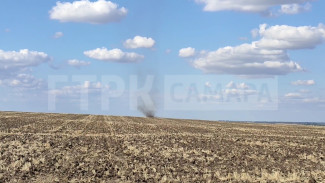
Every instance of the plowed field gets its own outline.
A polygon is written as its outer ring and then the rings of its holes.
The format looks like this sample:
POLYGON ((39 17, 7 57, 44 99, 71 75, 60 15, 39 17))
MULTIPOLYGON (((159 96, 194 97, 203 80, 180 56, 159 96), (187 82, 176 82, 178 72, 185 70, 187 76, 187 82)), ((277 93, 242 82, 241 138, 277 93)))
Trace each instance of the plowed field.
POLYGON ((234 123, 188 120, 110 116, 63 114, 0 112, 0 182, 325 182, 325 127, 294 125, 272 124, 234 123))

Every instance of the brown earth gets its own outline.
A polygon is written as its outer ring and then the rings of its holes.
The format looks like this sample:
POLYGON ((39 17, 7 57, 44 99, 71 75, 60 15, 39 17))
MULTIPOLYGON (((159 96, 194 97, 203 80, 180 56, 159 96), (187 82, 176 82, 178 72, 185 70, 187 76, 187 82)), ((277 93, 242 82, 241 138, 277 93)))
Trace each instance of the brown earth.
POLYGON ((151 118, 65 114, 20 113, 16 112, 0 112, 0 182, 325 182, 325 127, 296 125, 237 123, 151 118))

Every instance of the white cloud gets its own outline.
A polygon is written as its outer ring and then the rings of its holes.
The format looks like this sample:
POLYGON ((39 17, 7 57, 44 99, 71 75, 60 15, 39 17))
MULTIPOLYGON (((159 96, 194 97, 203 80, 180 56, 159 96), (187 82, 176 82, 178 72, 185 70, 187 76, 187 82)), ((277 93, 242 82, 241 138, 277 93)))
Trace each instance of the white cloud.
POLYGON ((188 57, 195 56, 191 61, 192 65, 196 68, 201 70, 207 73, 224 74, 238 75, 251 78, 268 77, 276 75, 285 75, 294 72, 298 72, 304 70, 299 64, 291 60, 287 54, 287 50, 313 48, 325 41, 325 26, 321 24, 318 27, 306 26, 295 27, 286 25, 279 25, 268 27, 268 24, 262 24, 259 29, 254 29, 252 32, 253 37, 260 35, 260 40, 247 44, 243 44, 236 46, 229 46, 218 49, 214 51, 201 51, 195 54, 195 49, 190 47, 189 48, 181 49, 179 56, 188 57))
POLYGON ((317 104, 321 103, 325 103, 325 99, 322 99, 318 97, 314 97, 312 98, 307 98, 303 99, 303 103, 317 103, 315 104, 319 103, 317 104))
POLYGON ((318 27, 306 26, 295 27, 286 25, 278 25, 269 27, 265 24, 260 25, 259 34, 262 38, 258 41, 254 43, 257 47, 267 49, 281 49, 285 50, 290 49, 304 49, 308 48, 311 49, 324 42, 325 38, 325 25, 319 25, 318 27))
POLYGON ((61 32, 56 32, 53 37, 56 39, 61 38, 64 34, 61 32))
POLYGON ((300 89, 299 92, 302 93, 307 94, 305 93, 310 93, 311 91, 307 89, 300 89))
POLYGON ((250 87, 245 83, 241 83, 236 86, 240 89, 247 89, 250 87))
POLYGON ((127 48, 133 49, 140 48, 152 48, 155 44, 155 40, 149 37, 150 38, 146 37, 136 36, 132 39, 127 39, 124 43, 124 47, 127 48))
POLYGON ((184 58, 189 57, 190 57, 194 56, 196 52, 194 48, 190 47, 186 47, 188 48, 183 48, 179 50, 179 56, 184 58))
POLYGON ((314 1, 312 0, 279 0, 275 1, 269 0, 251 0, 247 1, 241 0, 195 0, 197 3, 204 4, 204 11, 223 11, 227 10, 245 12, 258 13, 266 15, 270 15, 271 13, 271 9, 282 5, 293 4, 299 4, 299 5, 304 3, 314 1))
POLYGON ((293 82, 290 84, 295 85, 301 85, 308 86, 316 84, 315 83, 315 81, 313 80, 298 80, 293 82))
POLYGON ((223 91, 225 95, 251 95, 259 93, 254 89, 251 89, 246 83, 242 83, 236 84, 236 83, 232 81, 230 82, 226 85, 226 89, 223 91))
POLYGON ((226 86, 226 88, 231 89, 235 89, 233 88, 238 89, 236 88, 241 89, 249 89, 250 87, 245 83, 241 83, 237 84, 233 81, 230 81, 226 86))
POLYGON ((89 57, 95 59, 103 61, 110 61, 115 62, 128 63, 137 62, 143 59, 144 57, 145 56, 132 52, 123 52, 122 50, 118 49, 107 50, 107 48, 103 48, 98 48, 93 50, 85 51, 84 54, 89 57))
MULTIPOLYGON (((212 94, 200 94, 199 97, 203 100, 222 100, 225 98, 234 96, 236 97, 243 98, 248 96, 249 95, 257 95, 258 93, 258 91, 252 87, 251 87, 247 84, 243 82, 244 83, 237 83, 233 81, 230 81, 230 82, 226 84, 225 89, 220 90, 220 92, 212 94)), ((213 85, 209 82, 205 82, 205 87, 212 88, 213 85)))
POLYGON ((296 99, 297 98, 301 98, 302 97, 300 93, 288 93, 284 95, 286 96, 284 97, 289 98, 296 99))
POLYGON ((125 17, 127 13, 127 9, 123 7, 118 9, 118 5, 110 1, 103 0, 99 0, 94 2, 87 0, 81 0, 79 1, 75 1, 71 3, 69 2, 57 2, 55 6, 49 11, 50 17, 52 19, 58 20, 61 22, 81 22, 95 24, 103 24, 112 22, 116 22, 120 21, 124 17, 125 17))
POLYGON ((246 90, 235 88, 231 89, 226 89, 225 88, 224 93, 227 97, 228 94, 228 96, 239 95, 253 95, 259 93, 255 90, 246 90))
POLYGON ((31 89, 37 89, 44 88, 45 82, 41 79, 36 78, 32 75, 27 73, 31 73, 31 68, 47 62, 51 61, 51 59, 46 53, 34 51, 31 51, 27 49, 25 49, 18 51, 6 51, 0 50, 0 86, 12 88, 18 91, 26 90, 31 89))
POLYGON ((259 30, 257 29, 253 29, 251 32, 252 37, 255 38, 259 36, 259 30))
POLYGON ((299 104, 305 105, 306 104, 325 104, 325 99, 322 97, 317 96, 313 95, 311 91, 309 90, 303 89, 301 89, 296 92, 293 92, 285 94, 283 100, 284 103, 299 104))
POLYGON ((208 80, 206 83, 205 81, 205 86, 209 88, 213 87, 212 86, 210 82, 208 80))
POLYGON ((50 61, 51 59, 46 53, 34 51, 30 51, 27 49, 23 49, 18 52, 16 51, 6 51, 0 50, 0 70, 8 70, 24 68, 34 66, 50 61))
POLYGON ((4 86, 21 89, 39 89, 44 87, 45 86, 45 82, 41 79, 38 79, 33 76, 29 74, 19 74, 10 78, 5 78, 7 79, 0 80, 0 86, 4 86))
POLYGON ((230 81, 226 86, 227 89, 231 89, 242 90, 246 90, 244 91, 248 90, 252 90, 251 89, 246 83, 240 83, 238 84, 233 81, 230 81))
POLYGON ((226 88, 236 88, 236 86, 235 82, 231 81, 226 85, 226 88))
POLYGON ((281 5, 280 13, 287 14, 297 14, 302 12, 309 11, 311 8, 311 4, 309 3, 307 3, 303 5, 299 4, 287 4, 281 5))
POLYGON ((207 73, 240 75, 247 76, 252 75, 263 76, 284 75, 293 72, 303 71, 302 67, 298 64, 290 60, 285 50, 274 50, 260 49, 255 47, 254 44, 243 44, 235 47, 229 47, 219 48, 218 50, 205 53, 206 54, 201 54, 192 61, 194 67, 203 71, 207 73))
POLYGON ((231 81, 226 85, 226 89, 224 90, 223 91, 224 95, 251 95, 259 93, 254 89, 250 88, 246 83, 238 83, 240 84, 233 82, 235 81, 231 81))
POLYGON ((218 101, 223 99, 223 93, 221 94, 199 94, 199 98, 203 100, 204 101, 209 101, 207 100, 212 101, 214 100, 218 101))
POLYGON ((78 68, 80 68, 82 66, 86 66, 92 64, 90 62, 82 61, 76 59, 72 59, 67 61, 68 65, 78 68))
POLYGON ((88 94, 98 93, 102 92, 102 89, 108 89, 109 87, 110 86, 105 84, 105 85, 100 82, 95 82, 85 81, 83 84, 67 86, 61 87, 63 88, 50 90, 49 89, 49 93, 54 95, 61 96, 80 97, 80 94, 83 93, 90 93, 88 94))

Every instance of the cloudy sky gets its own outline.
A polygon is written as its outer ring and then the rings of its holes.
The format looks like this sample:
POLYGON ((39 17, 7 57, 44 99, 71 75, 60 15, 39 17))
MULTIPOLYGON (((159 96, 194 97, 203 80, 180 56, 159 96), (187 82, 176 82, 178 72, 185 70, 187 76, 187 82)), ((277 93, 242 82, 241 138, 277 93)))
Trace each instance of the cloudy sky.
POLYGON ((202 0, 154 1, 150 0, 130 1, 84 0, 79 1, 33 0, 25 1, 1 0, 0 12, 0 110, 15 111, 55 112, 142 116, 143 107, 156 111, 156 115, 162 117, 206 119, 212 120, 269 121, 325 121, 325 82, 324 77, 325 59, 325 14, 323 10, 325 2, 318 0, 281 0, 277 1, 261 0, 240 1, 236 0, 202 0))

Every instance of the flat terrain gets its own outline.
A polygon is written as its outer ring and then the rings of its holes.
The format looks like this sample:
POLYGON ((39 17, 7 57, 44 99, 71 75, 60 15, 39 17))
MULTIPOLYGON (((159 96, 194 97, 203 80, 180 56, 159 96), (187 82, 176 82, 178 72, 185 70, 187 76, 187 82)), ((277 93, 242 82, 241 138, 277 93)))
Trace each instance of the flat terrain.
POLYGON ((299 125, 235 123, 149 118, 63 114, 0 112, 0 182, 161 182, 281 182, 325 182, 325 127, 307 126, 299 125))

